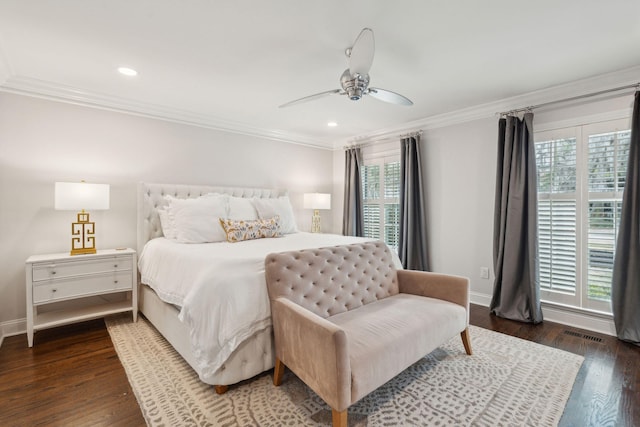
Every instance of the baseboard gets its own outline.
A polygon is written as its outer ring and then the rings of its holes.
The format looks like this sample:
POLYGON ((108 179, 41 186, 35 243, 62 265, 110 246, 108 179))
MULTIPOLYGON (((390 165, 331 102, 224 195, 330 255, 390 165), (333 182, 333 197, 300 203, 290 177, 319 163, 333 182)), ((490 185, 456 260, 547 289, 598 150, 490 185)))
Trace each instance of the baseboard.
MULTIPOLYGON (((613 336, 617 336, 612 316, 604 314, 590 312, 542 302, 543 315, 545 320, 613 336)), ((0 348, 5 337, 26 333, 26 319, 19 319, 0 323, 0 348)), ((472 303, 484 306, 489 307, 491 300, 491 295, 474 292, 470 292, 470 299, 472 303)))
POLYGON ((490 306, 491 299, 491 295, 483 294, 474 292, 470 292, 470 299, 471 303, 488 307, 490 306))
POLYGON ((543 302, 542 307, 544 319, 550 321, 588 330, 612 336, 616 336, 616 330, 612 315, 582 310, 571 307, 565 307, 551 303, 543 302))
MULTIPOLYGON (((546 302, 542 302, 542 308, 544 320, 562 324, 608 335, 616 336, 615 326, 612 315, 573 308, 546 302)), ((484 306, 489 307, 491 300, 491 295, 471 292, 470 299, 472 303, 484 306)))
POLYGON ((7 337, 26 333, 26 319, 19 319, 0 323, 0 348, 2 344, 5 337, 7 337))

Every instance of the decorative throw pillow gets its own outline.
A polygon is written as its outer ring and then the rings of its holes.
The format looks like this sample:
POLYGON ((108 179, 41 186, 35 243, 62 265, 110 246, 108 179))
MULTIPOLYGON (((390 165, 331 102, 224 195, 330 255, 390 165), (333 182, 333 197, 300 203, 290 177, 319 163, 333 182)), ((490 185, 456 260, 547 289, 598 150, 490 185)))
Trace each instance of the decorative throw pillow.
POLYGON ((281 235, 280 230, 280 218, 277 216, 269 219, 243 220, 237 220, 226 218, 220 218, 220 223, 226 234, 227 241, 231 243, 254 239, 278 237, 281 235))
POLYGON ((257 211, 259 218, 264 219, 271 218, 277 215, 280 217, 281 234, 288 234, 298 232, 296 225, 294 213, 288 196, 282 196, 277 198, 255 198, 252 200, 254 206, 257 211))

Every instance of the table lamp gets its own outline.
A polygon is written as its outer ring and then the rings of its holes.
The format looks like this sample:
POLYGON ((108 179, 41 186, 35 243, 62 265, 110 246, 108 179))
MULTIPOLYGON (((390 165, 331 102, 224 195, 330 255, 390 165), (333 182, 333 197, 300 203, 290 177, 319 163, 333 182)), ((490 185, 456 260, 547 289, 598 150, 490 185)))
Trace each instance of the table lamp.
POLYGON ((109 192, 110 188, 108 184, 91 184, 83 181, 78 183, 60 182, 55 182, 55 210, 68 210, 81 211, 77 213, 77 222, 73 222, 71 228, 72 234, 70 255, 91 254, 96 253, 95 230, 95 223, 90 221, 89 213, 84 210, 104 210, 109 209, 109 192))
POLYGON ((306 209, 313 209, 314 211, 312 218, 312 227, 311 231, 314 233, 319 233, 321 230, 319 209, 327 210, 331 208, 331 195, 327 193, 305 193, 303 201, 304 207, 306 209))

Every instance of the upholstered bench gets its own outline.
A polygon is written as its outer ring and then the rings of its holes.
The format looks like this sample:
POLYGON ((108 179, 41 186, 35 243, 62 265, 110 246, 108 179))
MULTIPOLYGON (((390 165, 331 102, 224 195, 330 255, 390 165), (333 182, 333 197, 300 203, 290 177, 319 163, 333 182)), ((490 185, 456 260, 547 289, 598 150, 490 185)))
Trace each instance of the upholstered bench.
POLYGON ((266 279, 270 298, 275 339, 276 361, 273 384, 280 385, 285 365, 332 407, 334 426, 347 426, 347 408, 459 333, 467 354, 472 354, 468 330, 469 280, 463 277, 396 269, 389 249, 382 241, 271 254, 265 259, 266 279))

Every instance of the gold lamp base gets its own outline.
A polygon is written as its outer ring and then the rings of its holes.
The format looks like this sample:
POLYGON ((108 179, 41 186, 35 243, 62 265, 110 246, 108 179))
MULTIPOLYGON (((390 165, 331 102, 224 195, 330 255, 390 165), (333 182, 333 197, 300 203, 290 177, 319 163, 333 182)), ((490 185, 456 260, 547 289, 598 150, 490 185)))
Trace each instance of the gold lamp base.
POLYGON ((98 251, 94 248, 87 248, 85 249, 73 249, 70 251, 70 255, 74 256, 75 255, 94 254, 98 251))
POLYGON ((320 233, 321 231, 319 210, 315 208, 312 218, 312 227, 311 229, 312 233, 320 233))
POLYGON ((77 222, 72 222, 72 236, 76 236, 71 238, 71 248, 70 255, 95 254, 96 252, 95 239, 95 223, 90 221, 89 214, 83 210, 77 214, 77 222))

